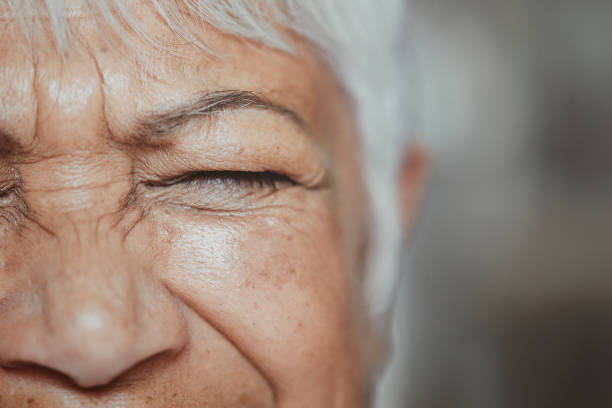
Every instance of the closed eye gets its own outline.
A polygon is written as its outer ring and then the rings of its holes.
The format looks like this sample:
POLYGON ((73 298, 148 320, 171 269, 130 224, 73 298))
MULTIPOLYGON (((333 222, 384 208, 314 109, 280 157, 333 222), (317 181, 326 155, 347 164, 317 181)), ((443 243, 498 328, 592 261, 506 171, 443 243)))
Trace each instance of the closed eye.
POLYGON ((203 184, 211 186, 227 187, 249 189, 279 189, 297 185, 297 183, 287 176, 279 173, 268 171, 260 172, 238 171, 194 171, 175 177, 163 180, 151 181, 146 184, 152 187, 167 187, 177 185, 182 185, 197 186, 203 184))

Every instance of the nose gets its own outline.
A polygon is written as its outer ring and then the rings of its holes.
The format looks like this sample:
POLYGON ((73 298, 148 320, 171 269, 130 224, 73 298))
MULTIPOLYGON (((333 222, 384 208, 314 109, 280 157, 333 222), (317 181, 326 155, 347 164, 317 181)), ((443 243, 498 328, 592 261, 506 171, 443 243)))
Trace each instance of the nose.
POLYGON ((106 232, 106 239, 89 239, 82 230, 77 241, 72 233, 58 233, 54 239, 42 240, 34 252, 24 256, 16 253, 13 260, 3 260, 4 268, 0 276, 22 276, 13 280, 9 290, 0 284, 0 364, 17 372, 27 371, 34 367, 42 367, 54 375, 67 376, 80 387, 89 388, 107 384, 144 362, 156 359, 160 356, 179 352, 186 343, 186 331, 179 305, 151 271, 150 256, 138 254, 120 239, 112 239, 113 232, 106 232))

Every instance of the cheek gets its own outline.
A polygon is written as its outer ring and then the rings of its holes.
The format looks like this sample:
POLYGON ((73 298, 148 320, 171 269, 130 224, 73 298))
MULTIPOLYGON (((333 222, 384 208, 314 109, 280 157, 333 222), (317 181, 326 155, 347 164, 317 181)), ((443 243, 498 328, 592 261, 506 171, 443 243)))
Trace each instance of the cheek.
POLYGON ((159 218, 159 237, 167 252, 167 261, 158 272, 179 298, 198 313, 204 321, 222 332, 246 354, 270 371, 301 373, 330 370, 327 366, 337 359, 339 350, 347 345, 350 337, 349 276, 345 264, 337 226, 328 206, 314 203, 299 211, 283 207, 260 211, 255 215, 214 217, 187 213, 168 215, 159 218))

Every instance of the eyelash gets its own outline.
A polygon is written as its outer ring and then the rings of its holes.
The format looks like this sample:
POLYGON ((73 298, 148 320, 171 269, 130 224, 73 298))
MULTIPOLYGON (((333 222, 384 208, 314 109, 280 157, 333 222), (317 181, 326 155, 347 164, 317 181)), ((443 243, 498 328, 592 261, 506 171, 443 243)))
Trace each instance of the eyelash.
POLYGON ((227 186, 243 188, 255 188, 262 189, 267 188, 277 190, 282 188, 282 184, 289 185, 296 185, 297 183, 287 176, 279 173, 269 171, 261 172, 235 171, 198 171, 186 173, 180 176, 164 180, 149 182, 148 185, 154 187, 168 187, 183 184, 189 185, 194 184, 205 183, 209 185, 214 184, 221 184, 227 186))

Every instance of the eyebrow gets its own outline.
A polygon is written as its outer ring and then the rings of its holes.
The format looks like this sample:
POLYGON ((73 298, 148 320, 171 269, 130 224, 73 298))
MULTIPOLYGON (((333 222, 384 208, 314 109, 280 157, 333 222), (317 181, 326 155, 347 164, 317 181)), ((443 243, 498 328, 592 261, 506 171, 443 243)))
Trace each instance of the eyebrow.
POLYGON ((131 145, 152 146, 163 144, 169 136, 175 133, 178 128, 194 119, 214 116, 226 111, 249 109, 267 111, 286 117, 302 130, 308 133, 306 122, 302 116, 285 106, 274 103, 263 96, 251 91, 233 90, 222 90, 210 92, 196 98, 195 100, 172 107, 160 112, 155 112, 138 118, 135 129, 130 134, 127 143, 131 145))
MULTIPOLYGON (((132 146, 153 147, 167 143, 168 137, 175 133, 178 128, 192 120, 203 117, 211 117, 230 110, 252 109, 272 112, 287 118, 306 134, 310 134, 306 120, 295 111, 287 107, 273 102, 256 92, 240 90, 221 90, 209 92, 195 98, 194 100, 144 115, 138 118, 134 127, 121 140, 121 144, 132 146)), ((0 126, 0 154, 5 154, 21 152, 25 147, 9 132, 0 126)))

